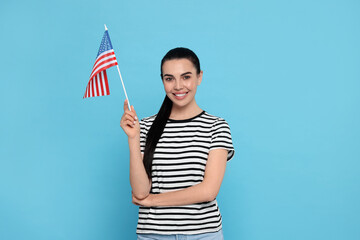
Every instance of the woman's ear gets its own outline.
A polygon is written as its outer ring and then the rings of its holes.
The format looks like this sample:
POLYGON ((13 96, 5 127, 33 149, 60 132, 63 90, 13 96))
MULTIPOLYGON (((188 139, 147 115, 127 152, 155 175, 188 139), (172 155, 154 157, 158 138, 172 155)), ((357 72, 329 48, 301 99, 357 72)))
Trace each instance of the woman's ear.
POLYGON ((197 76, 197 85, 200 85, 202 80, 203 75, 203 71, 201 70, 199 74, 197 76))

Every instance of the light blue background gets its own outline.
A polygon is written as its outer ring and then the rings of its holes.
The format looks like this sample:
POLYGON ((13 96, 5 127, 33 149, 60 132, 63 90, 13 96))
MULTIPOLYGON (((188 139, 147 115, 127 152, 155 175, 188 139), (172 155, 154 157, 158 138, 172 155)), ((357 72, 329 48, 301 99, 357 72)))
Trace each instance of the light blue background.
POLYGON ((229 162, 218 200, 223 218, 224 239, 268 240, 289 239, 337 239, 360 240, 360 108, 360 2, 355 0, 249 1, 161 0, 113 1, 2 1, 0 5, 1 52, 0 137, 0 239, 59 240, 136 239, 137 207, 131 203, 127 139, 119 126, 124 96, 116 68, 108 69, 111 96, 82 99, 104 30, 103 23, 107 24, 130 99, 141 118, 156 113, 161 104, 164 94, 159 74, 160 60, 169 49, 179 46, 189 47, 198 54, 205 75, 197 94, 198 104, 209 113, 224 117, 230 124, 236 153, 234 159, 229 162))

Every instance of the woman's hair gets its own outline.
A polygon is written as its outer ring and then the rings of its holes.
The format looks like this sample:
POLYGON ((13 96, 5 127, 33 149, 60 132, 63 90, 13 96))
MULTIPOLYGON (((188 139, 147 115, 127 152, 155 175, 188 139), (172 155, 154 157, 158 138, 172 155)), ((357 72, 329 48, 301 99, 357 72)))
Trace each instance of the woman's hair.
MULTIPOLYGON (((162 134, 168 119, 170 115, 173 103, 166 95, 165 98, 159 111, 156 116, 154 121, 148 132, 145 147, 143 159, 144 166, 149 179, 151 178, 153 157, 156 146, 162 134)), ((198 74, 200 73, 200 63, 198 58, 194 52, 186 48, 179 47, 171 50, 164 56, 161 62, 161 78, 163 77, 163 73, 162 68, 164 63, 169 60, 178 59, 187 59, 192 62, 198 74)))

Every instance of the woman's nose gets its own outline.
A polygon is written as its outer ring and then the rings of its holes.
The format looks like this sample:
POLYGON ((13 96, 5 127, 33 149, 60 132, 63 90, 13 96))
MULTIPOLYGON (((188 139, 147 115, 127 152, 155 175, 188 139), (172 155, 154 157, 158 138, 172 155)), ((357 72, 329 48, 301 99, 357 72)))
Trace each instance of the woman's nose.
POLYGON ((183 85, 181 80, 176 80, 175 83, 175 87, 174 85, 175 90, 179 90, 183 88, 183 85))

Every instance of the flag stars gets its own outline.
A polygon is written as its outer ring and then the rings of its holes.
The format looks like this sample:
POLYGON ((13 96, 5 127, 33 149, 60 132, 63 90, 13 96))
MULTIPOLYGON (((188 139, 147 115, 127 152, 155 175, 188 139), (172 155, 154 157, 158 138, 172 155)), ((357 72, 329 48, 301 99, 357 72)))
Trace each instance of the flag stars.
POLYGON ((111 42, 109 41, 109 37, 107 33, 106 32, 103 38, 102 39, 102 43, 101 41, 100 47, 98 53, 98 55, 96 56, 98 56, 102 53, 111 49, 112 49, 111 42))

